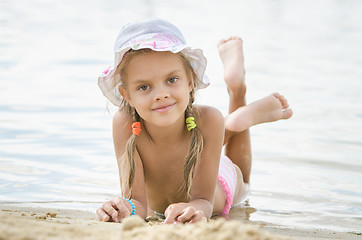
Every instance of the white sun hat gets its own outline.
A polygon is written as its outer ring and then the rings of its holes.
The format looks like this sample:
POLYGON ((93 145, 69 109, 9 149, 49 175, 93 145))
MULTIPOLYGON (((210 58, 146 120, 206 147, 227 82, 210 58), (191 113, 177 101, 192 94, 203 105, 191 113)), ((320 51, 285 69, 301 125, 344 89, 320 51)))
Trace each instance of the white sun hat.
POLYGON ((204 88, 209 85, 209 80, 205 73, 207 62, 201 49, 193 48, 186 45, 186 42, 182 34, 178 28, 172 24, 164 20, 158 19, 151 20, 127 24, 123 27, 117 37, 114 46, 114 50, 115 54, 114 65, 109 67, 101 73, 98 79, 98 85, 106 98, 112 103, 117 106, 120 106, 122 98, 118 88, 121 83, 120 75, 115 73, 117 67, 122 60, 125 53, 131 49, 136 50, 147 48, 151 49, 154 51, 169 51, 173 53, 181 52, 190 63, 196 75, 195 86, 196 90, 204 88))

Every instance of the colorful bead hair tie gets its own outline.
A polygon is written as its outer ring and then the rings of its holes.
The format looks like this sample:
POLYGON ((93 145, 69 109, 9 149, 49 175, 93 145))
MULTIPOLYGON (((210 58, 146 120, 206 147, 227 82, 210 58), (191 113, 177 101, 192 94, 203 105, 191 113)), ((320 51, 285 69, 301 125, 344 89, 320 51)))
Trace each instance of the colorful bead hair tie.
POLYGON ((141 131, 141 126, 140 122, 134 122, 132 125, 132 133, 136 135, 136 136, 140 136, 139 135, 141 131))
POLYGON ((135 215, 136 211, 136 209, 134 203, 132 202, 133 201, 127 198, 123 197, 121 198, 125 200, 129 203, 130 203, 130 204, 132 208, 132 212, 130 216, 135 215))
POLYGON ((186 124, 188 131, 190 131, 196 127, 197 126, 194 120, 194 117, 187 117, 186 120, 186 124))

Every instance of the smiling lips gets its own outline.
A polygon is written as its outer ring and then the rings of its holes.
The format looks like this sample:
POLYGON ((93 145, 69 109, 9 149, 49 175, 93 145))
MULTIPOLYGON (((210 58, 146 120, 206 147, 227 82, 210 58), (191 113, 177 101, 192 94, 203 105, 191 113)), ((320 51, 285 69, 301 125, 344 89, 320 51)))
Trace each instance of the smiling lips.
POLYGON ((157 107, 152 110, 155 111, 162 113, 167 112, 176 104, 174 103, 170 104, 168 104, 157 107))

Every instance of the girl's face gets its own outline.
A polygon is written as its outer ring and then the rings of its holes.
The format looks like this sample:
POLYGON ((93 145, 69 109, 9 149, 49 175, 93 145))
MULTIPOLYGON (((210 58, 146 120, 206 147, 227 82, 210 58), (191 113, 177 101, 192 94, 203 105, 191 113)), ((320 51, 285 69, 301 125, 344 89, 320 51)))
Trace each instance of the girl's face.
POLYGON ((137 55, 132 57, 126 67, 124 76, 126 80, 125 88, 120 87, 120 92, 128 103, 137 110, 137 112, 146 123, 158 126, 168 126, 174 124, 178 119, 184 121, 184 113, 189 102, 189 94, 192 89, 192 82, 189 75, 186 71, 180 56, 169 52, 156 52, 152 51, 147 53, 137 55))

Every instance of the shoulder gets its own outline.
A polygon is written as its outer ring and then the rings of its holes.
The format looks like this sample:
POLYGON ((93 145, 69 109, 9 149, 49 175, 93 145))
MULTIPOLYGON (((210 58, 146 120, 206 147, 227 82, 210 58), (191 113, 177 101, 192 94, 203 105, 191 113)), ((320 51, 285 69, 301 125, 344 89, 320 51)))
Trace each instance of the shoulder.
POLYGON ((132 122, 132 120, 130 116, 121 109, 120 109, 114 114, 113 119, 113 128, 123 128, 129 126, 131 126, 132 122))
POLYGON ((211 121, 214 120, 217 122, 223 122, 224 120, 224 118, 221 112, 216 108, 211 106, 201 105, 195 105, 194 107, 195 111, 198 116, 198 117, 202 123, 206 123, 211 121))
POLYGON ((201 130, 207 129, 207 130, 211 129, 216 130, 214 131, 220 130, 224 131, 224 118, 222 113, 217 108, 209 106, 201 105, 196 105, 194 107, 195 109, 195 113, 197 117, 197 120, 199 123, 201 130))
POLYGON ((123 123, 122 126, 125 123, 131 123, 132 121, 131 116, 125 112, 125 111, 120 108, 117 112, 116 111, 113 117, 113 124, 122 123, 123 123))

